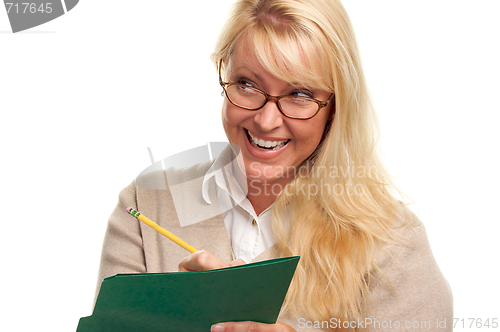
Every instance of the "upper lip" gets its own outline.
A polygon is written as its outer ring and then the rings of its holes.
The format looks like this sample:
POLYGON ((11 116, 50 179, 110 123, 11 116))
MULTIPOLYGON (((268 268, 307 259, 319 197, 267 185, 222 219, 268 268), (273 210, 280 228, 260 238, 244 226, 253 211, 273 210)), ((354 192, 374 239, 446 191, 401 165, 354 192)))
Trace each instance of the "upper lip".
POLYGON ((288 140, 288 138, 283 138, 271 137, 261 136, 250 131, 251 130, 246 129, 253 137, 260 140, 261 139, 265 141, 272 141, 270 142, 277 141, 281 141, 288 140))

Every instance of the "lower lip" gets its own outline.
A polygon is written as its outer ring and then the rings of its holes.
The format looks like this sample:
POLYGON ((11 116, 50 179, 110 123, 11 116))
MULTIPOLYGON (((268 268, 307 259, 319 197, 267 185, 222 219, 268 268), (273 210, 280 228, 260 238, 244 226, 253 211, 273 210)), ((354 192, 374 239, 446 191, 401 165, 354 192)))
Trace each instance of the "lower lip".
POLYGON ((272 159, 277 157, 289 146, 290 142, 290 141, 284 146, 282 148, 275 150, 262 150, 252 145, 247 134, 247 129, 243 129, 243 134, 245 142, 247 149, 252 156, 259 159, 267 160, 272 159))

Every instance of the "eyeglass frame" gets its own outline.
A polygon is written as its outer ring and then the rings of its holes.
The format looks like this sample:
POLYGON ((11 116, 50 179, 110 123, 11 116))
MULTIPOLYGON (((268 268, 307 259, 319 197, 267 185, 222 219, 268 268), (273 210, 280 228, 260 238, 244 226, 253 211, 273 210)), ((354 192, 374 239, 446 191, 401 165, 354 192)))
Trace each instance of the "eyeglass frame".
POLYGON ((251 111, 255 111, 261 109, 266 105, 268 101, 274 102, 281 114, 288 118, 292 119, 301 120, 308 120, 312 118, 318 114, 321 109, 329 105, 332 99, 335 95, 333 92, 325 102, 312 98, 308 97, 297 97, 299 98, 311 101, 317 103, 318 109, 312 116, 304 118, 302 117, 295 117, 285 114, 281 108, 279 100, 286 97, 296 97, 296 96, 288 94, 287 95, 275 96, 270 95, 263 90, 240 83, 230 83, 222 81, 221 74, 222 60, 220 60, 218 69, 219 75, 219 83, 223 89, 227 99, 233 105, 240 108, 251 111), (256 91, 262 94, 266 99, 262 105, 257 108, 249 108, 237 105, 230 99, 227 92, 227 88, 232 85, 237 86, 242 86, 256 91))

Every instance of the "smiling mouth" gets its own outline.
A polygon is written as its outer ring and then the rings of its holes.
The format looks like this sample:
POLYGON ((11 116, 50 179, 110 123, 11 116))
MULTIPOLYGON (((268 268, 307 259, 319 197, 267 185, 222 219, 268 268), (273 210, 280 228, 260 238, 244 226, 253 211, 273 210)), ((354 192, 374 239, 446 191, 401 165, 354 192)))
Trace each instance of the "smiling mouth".
POLYGON ((288 139, 277 141, 264 141, 264 140, 253 137, 250 132, 246 130, 247 137, 252 146, 256 147, 260 150, 268 151, 269 150, 277 150, 282 148, 291 141, 288 139))

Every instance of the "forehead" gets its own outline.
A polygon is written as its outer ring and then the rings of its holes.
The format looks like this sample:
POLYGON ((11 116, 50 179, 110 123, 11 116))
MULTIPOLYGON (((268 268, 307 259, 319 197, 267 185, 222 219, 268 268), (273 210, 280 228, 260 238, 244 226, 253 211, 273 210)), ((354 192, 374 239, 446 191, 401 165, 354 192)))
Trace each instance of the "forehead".
POLYGON ((259 60, 251 46, 248 40, 246 38, 239 41, 233 53, 229 59, 229 69, 233 71, 238 69, 242 67, 262 67, 262 66, 259 60))
POLYGON ((312 53, 299 43, 282 43, 286 45, 281 45, 275 41, 259 38, 252 36, 246 35, 239 40, 229 58, 226 75, 229 75, 236 70, 243 68, 262 70, 283 81, 292 84, 302 84, 314 88, 318 88, 325 90, 326 85, 324 71, 320 69, 322 66, 321 60, 316 51, 314 56, 308 55, 312 53))

